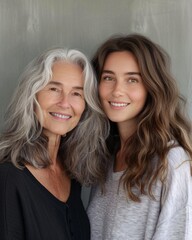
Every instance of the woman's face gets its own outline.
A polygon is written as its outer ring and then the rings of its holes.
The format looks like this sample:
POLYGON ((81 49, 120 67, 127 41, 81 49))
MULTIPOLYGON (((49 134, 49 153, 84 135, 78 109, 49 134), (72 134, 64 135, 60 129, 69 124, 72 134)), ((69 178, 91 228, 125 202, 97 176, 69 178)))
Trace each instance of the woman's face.
POLYGON ((139 114, 142 110, 145 104, 147 96, 147 91, 144 85, 141 77, 139 68, 136 60, 132 53, 127 51, 120 52, 116 52, 109 54, 105 62, 103 70, 100 81, 99 90, 100 97, 102 105, 106 114, 111 121, 115 122, 119 125, 125 123, 132 127, 132 126, 136 126, 137 121, 136 121, 139 114))
POLYGON ((44 130, 44 134, 48 137, 52 135, 63 135, 70 131, 77 126, 78 123, 85 108, 85 103, 83 89, 84 81, 83 77, 82 70, 77 64, 67 63, 63 61, 59 61, 54 64, 52 68, 52 78, 48 84, 42 90, 37 93, 37 100, 42 110, 43 118, 41 119, 40 113, 37 109, 36 112, 37 116, 44 130))

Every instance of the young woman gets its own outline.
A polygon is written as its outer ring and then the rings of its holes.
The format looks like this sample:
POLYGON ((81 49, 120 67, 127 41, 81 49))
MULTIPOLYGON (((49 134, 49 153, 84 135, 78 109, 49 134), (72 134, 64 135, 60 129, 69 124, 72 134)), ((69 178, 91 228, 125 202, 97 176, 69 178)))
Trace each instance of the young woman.
POLYGON ((152 240, 188 240, 192 239, 192 179, 191 175, 192 163, 191 125, 186 118, 183 112, 182 99, 179 95, 175 81, 170 73, 168 57, 163 49, 144 36, 133 34, 133 35, 114 37, 106 41, 98 50, 93 59, 93 65, 99 81, 99 95, 104 110, 111 123, 111 133, 107 143, 113 156, 113 160, 107 175, 107 179, 103 193, 98 186, 93 189, 88 212, 91 224, 91 240, 152 240))
POLYGON ((76 50, 54 49, 46 52, 32 61, 28 66, 21 77, 21 81, 17 89, 8 109, 4 133, 0 136, 0 240, 72 240, 90 240, 90 233, 89 222, 80 197, 81 191, 80 183, 84 182, 89 184, 95 182, 103 181, 101 174, 105 168, 105 147, 104 140, 107 133, 107 124, 98 103, 97 92, 97 84, 90 64, 84 54, 76 50))

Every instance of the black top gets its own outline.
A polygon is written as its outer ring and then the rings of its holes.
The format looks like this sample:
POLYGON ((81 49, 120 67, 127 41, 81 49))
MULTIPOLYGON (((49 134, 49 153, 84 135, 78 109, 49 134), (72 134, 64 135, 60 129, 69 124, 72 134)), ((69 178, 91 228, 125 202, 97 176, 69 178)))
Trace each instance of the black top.
POLYGON ((70 195, 66 203, 59 200, 46 189, 30 172, 26 167, 22 170, 18 169, 10 163, 0 164, 0 239, 3 240, 76 240, 86 240, 90 239, 90 229, 89 222, 80 197, 81 193, 81 186, 77 181, 73 180, 71 182, 71 188, 70 195))

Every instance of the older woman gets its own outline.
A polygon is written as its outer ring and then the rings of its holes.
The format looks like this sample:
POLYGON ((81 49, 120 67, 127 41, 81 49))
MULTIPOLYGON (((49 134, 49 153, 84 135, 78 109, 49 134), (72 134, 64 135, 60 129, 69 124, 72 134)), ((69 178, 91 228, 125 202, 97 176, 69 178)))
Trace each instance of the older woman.
POLYGON ((107 133, 107 123, 98 105, 97 92, 97 84, 90 65, 85 55, 76 50, 53 49, 44 53, 30 63, 22 75, 21 80, 7 111, 5 129, 0 139, 0 239, 12 239, 39 240, 47 239, 51 240, 90 239, 89 221, 83 207, 80 195, 81 190, 80 183, 104 182, 103 174, 107 165, 104 140, 107 133))

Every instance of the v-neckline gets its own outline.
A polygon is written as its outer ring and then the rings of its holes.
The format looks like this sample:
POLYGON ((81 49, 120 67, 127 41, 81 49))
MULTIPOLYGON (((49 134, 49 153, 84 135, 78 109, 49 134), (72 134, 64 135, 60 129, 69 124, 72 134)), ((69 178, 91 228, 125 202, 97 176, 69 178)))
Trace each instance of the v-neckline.
POLYGON ((62 205, 69 205, 67 204, 71 201, 70 200, 72 194, 73 186, 73 180, 71 180, 70 189, 69 195, 66 201, 63 201, 58 198, 47 189, 44 185, 39 182, 37 178, 33 175, 27 167, 24 168, 25 173, 29 176, 33 183, 37 185, 47 196, 55 202, 56 202, 62 205))

